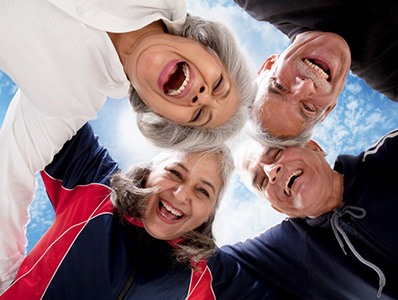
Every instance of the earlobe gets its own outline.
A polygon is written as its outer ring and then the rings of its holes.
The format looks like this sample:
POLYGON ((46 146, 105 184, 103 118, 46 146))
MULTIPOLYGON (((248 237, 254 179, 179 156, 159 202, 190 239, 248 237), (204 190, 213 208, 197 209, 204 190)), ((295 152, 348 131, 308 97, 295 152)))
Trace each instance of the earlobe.
POLYGON ((257 75, 259 75, 263 72, 271 69, 274 64, 277 60, 279 56, 278 54, 272 54, 265 60, 257 73, 257 75))

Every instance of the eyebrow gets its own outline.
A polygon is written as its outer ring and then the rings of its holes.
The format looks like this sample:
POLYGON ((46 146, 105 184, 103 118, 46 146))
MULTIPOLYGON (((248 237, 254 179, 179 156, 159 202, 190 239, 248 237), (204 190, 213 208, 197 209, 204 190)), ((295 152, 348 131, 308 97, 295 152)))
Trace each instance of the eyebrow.
MULTIPOLYGON (((210 182, 201 178, 200 181, 204 184, 208 186, 212 189, 214 194, 216 194, 216 190, 213 184, 210 182)), ((177 163, 177 165, 181 167, 183 169, 188 173, 190 173, 190 171, 185 165, 181 163, 177 163)))

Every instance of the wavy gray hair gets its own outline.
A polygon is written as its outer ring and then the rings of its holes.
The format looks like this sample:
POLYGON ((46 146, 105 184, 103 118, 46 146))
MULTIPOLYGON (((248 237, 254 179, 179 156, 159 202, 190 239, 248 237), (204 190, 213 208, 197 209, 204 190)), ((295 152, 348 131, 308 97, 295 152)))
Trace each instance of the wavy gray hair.
POLYGON ((207 222, 206 222, 199 227, 187 233, 183 236, 184 240, 178 247, 175 253, 178 261, 184 263, 189 263, 196 262, 213 254, 217 249, 214 238, 212 229, 216 210, 217 209, 229 182, 235 167, 231 151, 224 143, 215 147, 195 152, 191 152, 183 150, 163 152, 154 159, 151 163, 135 166, 131 168, 126 172, 120 172, 113 175, 111 179, 112 195, 112 199, 115 209, 122 221, 126 215, 137 219, 141 219, 145 216, 146 200, 152 194, 157 192, 157 187, 145 188, 146 181, 154 166, 177 154, 188 155, 199 155, 199 159, 204 159, 210 155, 217 155, 218 168, 223 183, 216 205, 207 222))
POLYGON ((228 28, 220 23, 211 21, 196 16, 188 15, 180 35, 195 40, 214 52, 219 57, 229 73, 232 80, 236 82, 240 98, 240 103, 238 108, 230 120, 221 126, 213 129, 205 128, 198 128, 181 125, 171 121, 153 112, 141 99, 132 86, 130 97, 130 103, 137 114, 137 124, 142 134, 153 144, 159 147, 173 149, 188 149, 194 151, 209 147, 222 142, 235 135, 242 129, 248 116, 248 107, 252 105, 256 92, 256 86, 254 82, 254 74, 244 54, 240 49, 233 35, 228 28))

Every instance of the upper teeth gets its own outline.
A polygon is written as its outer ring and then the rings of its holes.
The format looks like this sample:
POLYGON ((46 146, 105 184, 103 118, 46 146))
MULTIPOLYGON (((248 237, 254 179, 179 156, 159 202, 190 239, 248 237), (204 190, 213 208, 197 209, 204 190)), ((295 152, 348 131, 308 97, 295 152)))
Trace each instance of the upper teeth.
POLYGON ((162 201, 161 201, 164 207, 171 213, 178 217, 182 216, 182 213, 181 213, 174 209, 170 206, 162 201))
POLYGON ((292 178, 292 177, 296 176, 300 176, 303 172, 302 170, 297 170, 291 174, 287 179, 285 182, 285 189, 284 189, 286 194, 290 196, 291 190, 289 187, 289 183, 292 178))
POLYGON ((190 73, 189 68, 187 64, 184 64, 183 67, 183 72, 185 76, 185 79, 180 87, 176 90, 171 89, 167 94, 167 95, 172 96, 180 95, 185 89, 190 79, 190 73))
POLYGON ((304 59, 304 61, 309 67, 313 69, 322 77, 326 80, 329 78, 329 75, 322 69, 318 66, 307 59, 304 59))

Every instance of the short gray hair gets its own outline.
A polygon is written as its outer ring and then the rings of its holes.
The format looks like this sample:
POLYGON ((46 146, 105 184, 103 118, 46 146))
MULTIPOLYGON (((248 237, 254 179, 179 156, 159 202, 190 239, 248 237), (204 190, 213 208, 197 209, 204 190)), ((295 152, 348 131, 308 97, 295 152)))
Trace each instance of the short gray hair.
MULTIPOLYGON (((255 117, 249 121, 247 125, 247 131, 250 137, 259 143, 267 146, 273 148, 277 148, 281 149, 289 147, 298 146, 302 146, 306 143, 312 138, 315 128, 319 121, 316 121, 312 124, 306 128, 299 134, 295 136, 283 137, 273 135, 261 126, 261 122, 257 121, 255 117)), ((274 117, 278 117, 276 114, 274 117)))
POLYGON ((153 144, 159 147, 173 149, 188 149, 192 151, 198 150, 209 147, 222 142, 235 135, 243 128, 248 116, 248 107, 252 105, 256 92, 256 86, 254 82, 254 73, 251 69, 247 59, 244 54, 240 49, 231 31, 225 26, 220 23, 203 19, 197 16, 188 15, 181 32, 181 36, 189 38, 198 42, 214 52, 219 57, 229 73, 230 77, 237 85, 240 98, 239 107, 230 120, 221 126, 213 129, 207 128, 198 128, 181 125, 171 121, 153 112, 141 99, 132 86, 130 97, 130 102, 137 115, 137 124, 142 134, 153 144))

